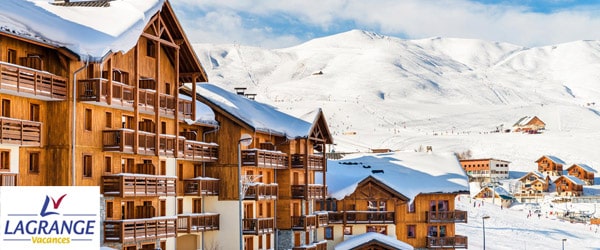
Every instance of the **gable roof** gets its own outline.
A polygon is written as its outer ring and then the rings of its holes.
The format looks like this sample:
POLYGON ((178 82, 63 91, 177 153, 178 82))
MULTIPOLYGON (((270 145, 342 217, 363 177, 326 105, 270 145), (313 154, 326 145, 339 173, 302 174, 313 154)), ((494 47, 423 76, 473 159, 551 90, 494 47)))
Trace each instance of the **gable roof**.
POLYGON ((577 163, 578 164, 573 164, 572 166, 567 169, 568 170, 569 170, 575 167, 575 166, 579 166, 580 167, 587 172, 596 173, 597 173, 597 171, 589 166, 585 164, 577 163))
MULTIPOLYGON (((216 111, 225 113, 232 117, 234 121, 256 132, 283 136, 289 139, 306 138, 310 137, 316 126, 317 122, 321 121, 327 127, 321 110, 316 111, 311 123, 279 111, 272 106, 255 101, 229 91, 223 89, 215 85, 207 83, 196 83, 196 92, 198 100, 203 100, 216 111)), ((188 93, 192 92, 192 85, 189 83, 182 86, 182 90, 188 93)), ((325 141, 332 142, 331 135, 328 128, 324 128, 325 132, 325 141)))
POLYGON ((500 186, 495 186, 493 189, 489 187, 484 187, 478 192, 474 195, 472 196, 474 197, 478 195, 483 192, 487 191, 487 190, 495 192, 494 193, 494 195, 503 199, 511 200, 514 199, 513 195, 508 192, 504 187, 500 186))
POLYGON ((562 178, 566 179, 571 182, 578 185, 585 185, 585 182, 584 182, 578 178, 574 176, 568 175, 563 175, 552 181, 555 183, 559 181, 562 178))
POLYGON ((329 196, 339 200, 353 193, 361 182, 369 177, 377 180, 412 200, 421 193, 468 193, 469 189, 468 178, 453 153, 396 152, 375 154, 367 153, 348 155, 340 160, 328 160, 327 179, 327 183, 329 196))
POLYGON ((532 171, 519 178, 519 180, 521 180, 531 175, 532 175, 538 179, 544 180, 546 179, 546 175, 538 171, 532 171))
POLYGON ((536 116, 525 116, 521 118, 512 126, 515 127, 530 125, 528 124, 535 119, 539 120, 541 123, 545 125, 545 123, 540 119, 536 116))
POLYGON ((539 159, 535 161, 536 163, 540 161, 544 158, 548 158, 549 159, 553 162, 557 164, 565 165, 566 163, 564 161, 557 157, 552 155, 545 155, 539 158, 539 159))
POLYGON ((366 246, 373 243, 378 243, 382 244, 390 249, 407 250, 413 250, 414 248, 410 245, 404 242, 398 240, 393 237, 384 235, 379 233, 372 232, 368 232, 360 235, 353 236, 343 241, 335 246, 334 250, 347 250, 356 249, 362 246, 366 246))

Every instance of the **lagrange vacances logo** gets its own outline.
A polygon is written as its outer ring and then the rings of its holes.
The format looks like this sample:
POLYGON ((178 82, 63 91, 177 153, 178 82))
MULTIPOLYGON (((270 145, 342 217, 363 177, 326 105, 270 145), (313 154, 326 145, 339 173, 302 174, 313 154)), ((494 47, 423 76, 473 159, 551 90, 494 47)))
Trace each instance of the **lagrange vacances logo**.
POLYGON ((24 186, 20 187, 0 187, 0 249, 98 249, 100 245, 99 239, 101 227, 99 216, 100 209, 99 187, 33 187, 24 186))

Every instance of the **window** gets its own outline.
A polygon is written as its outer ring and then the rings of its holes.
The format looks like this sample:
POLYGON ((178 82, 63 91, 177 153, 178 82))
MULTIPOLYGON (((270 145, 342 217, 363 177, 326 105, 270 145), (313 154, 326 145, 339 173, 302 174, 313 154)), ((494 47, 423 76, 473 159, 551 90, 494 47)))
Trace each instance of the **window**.
POLYGON ((40 121, 40 106, 37 104, 30 104, 30 120, 33 121, 40 121))
POLYGON ((10 169, 10 151, 6 150, 2 150, 1 152, 0 150, 0 171, 9 171, 10 169))
POLYGON ((91 131, 92 129, 92 110, 90 109, 85 109, 84 124, 84 129, 88 131, 91 131))
POLYGON ((196 164, 194 166, 194 177, 204 176, 202 174, 202 165, 196 164))
POLYGON ((179 181, 183 181, 184 179, 183 175, 184 173, 183 164, 179 164, 178 167, 178 173, 179 181))
POLYGON ((161 124, 161 134, 166 134, 167 129, 167 125, 166 122, 162 121, 161 124))
POLYGON ((112 128, 112 113, 110 112, 106 112, 105 115, 105 127, 108 128, 112 128))
POLYGON ((112 173, 112 158, 110 156, 106 156, 105 159, 105 172, 108 173, 112 173))
POLYGON ((106 204, 106 218, 110 219, 111 218, 113 217, 113 202, 111 201, 107 201, 106 204))
POLYGON ((90 155, 84 155, 83 158, 83 177, 92 177, 92 156, 90 155))
POLYGON ((327 240, 333 240, 334 238, 334 231, 332 226, 328 226, 324 227, 324 238, 327 240))
POLYGON ((352 226, 344 226, 343 231, 344 235, 352 235, 352 226))
POLYGON ((160 216, 166 216, 166 200, 162 199, 159 202, 160 206, 159 204, 160 211, 159 212, 160 216))
POLYGON ((415 231, 416 233, 416 225, 407 225, 407 237, 410 238, 415 238, 416 236, 415 231))
POLYGON ((31 152, 29 155, 29 172, 32 173, 39 173, 40 154, 39 152, 31 152))
POLYGON ((169 83, 165 83, 165 92, 167 95, 171 95, 171 84, 169 83))
POLYGON ((151 40, 147 40, 146 45, 146 53, 148 57, 156 58, 156 44, 151 40))
POLYGON ((159 175, 164 175, 168 174, 166 172, 166 161, 160 161, 160 171, 159 175))
POLYGON ((2 99, 2 116, 5 117, 10 117, 10 109, 11 111, 10 104, 10 100, 6 99, 2 99))
POLYGON ((429 226, 428 231, 428 236, 435 237, 446 237, 446 226, 444 225, 440 225, 442 226, 429 226), (439 236, 438 234, 439 231, 439 236))
POLYGON ((366 225, 366 232, 374 232, 382 234, 387 235, 387 226, 372 225, 368 225, 367 227, 366 225))
POLYGON ((202 211, 202 200, 198 198, 194 198, 196 199, 192 199, 192 213, 201 213, 202 211))
POLYGON ((415 213, 415 205, 414 201, 412 202, 410 202, 408 206, 408 213, 415 213))
POLYGON ((7 62, 13 64, 17 64, 17 59, 16 61, 17 55, 17 54, 16 50, 10 49, 8 49, 7 58, 7 62))
POLYGON ((177 214, 183 214, 183 198, 178 198, 177 201, 177 214))

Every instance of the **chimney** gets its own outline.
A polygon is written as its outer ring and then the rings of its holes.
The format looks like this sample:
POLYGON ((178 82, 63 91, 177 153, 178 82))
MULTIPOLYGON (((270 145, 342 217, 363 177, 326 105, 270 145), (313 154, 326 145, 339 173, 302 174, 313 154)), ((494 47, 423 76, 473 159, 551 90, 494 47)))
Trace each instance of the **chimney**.
POLYGON ((236 92, 236 94, 244 96, 242 95, 245 95, 245 90, 248 88, 242 87, 237 87, 235 88, 234 88, 236 92))

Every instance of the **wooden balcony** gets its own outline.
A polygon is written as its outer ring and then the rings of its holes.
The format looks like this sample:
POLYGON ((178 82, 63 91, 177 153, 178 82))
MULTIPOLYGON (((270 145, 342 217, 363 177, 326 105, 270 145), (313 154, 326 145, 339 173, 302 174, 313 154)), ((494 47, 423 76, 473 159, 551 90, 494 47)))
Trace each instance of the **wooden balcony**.
POLYGON ((196 177, 196 178, 184 180, 184 194, 187 195, 201 196, 204 195, 219 195, 219 179, 212 178, 208 177, 196 177))
POLYGON ((175 147, 179 141, 183 141, 186 139, 183 137, 178 137, 174 135, 163 134, 159 134, 159 155, 171 157, 175 157, 175 147))
POLYGON ((248 150, 242 150, 241 154, 242 162, 243 166, 248 166, 268 168, 277 169, 288 169, 288 159, 287 154, 277 151, 266 150, 256 149, 250 149, 248 150))
POLYGON ((157 135, 154 133, 142 131, 138 131, 138 148, 137 152, 138 154, 149 155, 155 155, 155 151, 157 135))
POLYGON ((159 104, 160 110, 162 114, 169 115, 173 116, 177 107, 178 104, 177 104, 175 96, 168 95, 164 94, 160 94, 159 97, 159 104))
POLYGON ((446 223, 467 223, 467 211, 455 210, 453 211, 426 211, 426 217, 427 223, 441 222, 446 223))
POLYGON ((317 227, 323 227, 328 226, 329 222, 328 213, 326 212, 318 212, 316 213, 317 219, 317 227))
POLYGON ((249 200, 273 200, 277 199, 278 195, 278 185, 277 183, 267 184, 259 183, 255 183, 249 186, 244 197, 244 199, 249 200))
POLYGON ((294 168, 304 168, 305 164, 307 164, 308 169, 311 170, 315 170, 320 171, 324 170, 324 161, 323 156, 319 155, 292 154, 291 159, 291 167, 294 168), (308 157, 308 161, 306 160, 308 157))
POLYGON ((77 92, 78 100, 83 101, 87 101, 100 102, 123 107, 133 107, 135 87, 122 83, 114 81, 112 82, 112 86, 109 86, 109 80, 102 78, 94 78, 92 79, 86 79, 78 80, 78 90, 77 92), (112 92, 107 90, 112 89, 112 92))
POLYGON ((156 95, 156 91, 155 90, 145 89, 139 89, 138 94, 138 109, 141 111, 151 112, 155 112, 156 95))
POLYGON ((462 248, 466 249, 468 246, 468 240, 466 236, 461 236, 457 235, 453 237, 438 237, 428 236, 427 239, 427 248, 462 248))
POLYGON ((215 143, 209 143, 191 140, 179 140, 180 146, 179 148, 182 153, 178 156, 188 160, 206 162, 213 162, 217 161, 218 157, 218 145, 215 143))
POLYGON ((176 196, 176 177, 166 176, 160 176, 140 174, 133 174, 123 173, 125 174, 106 175, 102 177, 102 191, 105 196, 114 196, 123 198, 126 197, 147 197, 170 196, 176 196))
POLYGON ((300 230, 305 231, 309 230, 314 229, 317 227, 317 216, 315 215, 303 215, 301 216, 291 216, 292 228, 294 230, 300 230))
MULTIPOLYGON (((102 139, 103 143, 103 151, 107 151, 129 153, 134 153, 133 151, 134 137, 135 131, 130 129, 115 129, 113 130, 103 130, 103 135, 102 139)), ((142 131, 138 131, 138 154, 151 155, 155 155, 155 146, 156 134, 142 131)))
POLYGON ((179 119, 183 120, 184 119, 193 119, 192 112, 192 102, 191 100, 179 99, 178 105, 178 109, 179 115, 178 114, 179 119))
POLYGON ((337 212, 329 211, 328 217, 330 224, 395 224, 395 213, 391 211, 349 211, 337 212))
POLYGON ((59 76, 43 71, 4 62, 0 62, 0 91, 3 92, 20 94, 43 100, 56 100, 61 101, 67 99, 67 78, 59 76))
POLYGON ((159 240, 177 236, 177 226, 176 228, 177 218, 173 217, 155 217, 151 218, 136 219, 120 220, 110 220, 104 221, 103 233, 104 237, 104 242, 116 242, 126 244, 130 244, 138 242, 159 240))
POLYGON ((297 199, 322 199, 324 198, 324 194, 326 191, 326 186, 325 186, 318 184, 310 184, 308 185, 291 185, 292 198, 297 199))
POLYGON ((194 214, 179 214, 177 221, 177 231, 180 233, 195 233, 209 231, 219 230, 219 214, 213 213, 198 213, 194 214))
POLYGON ((6 173, 0 172, 0 186, 18 186, 17 180, 18 174, 16 173, 6 173))
POLYGON ((4 117, 0 117, 0 144, 10 144, 28 146, 41 146, 41 129, 42 123, 40 122, 22 120, 4 117))
POLYGON ((264 234, 273 233, 274 231, 274 218, 270 217, 272 218, 246 218, 242 219, 243 229, 243 234, 256 235, 260 235, 264 234))
POLYGON ((293 247, 292 250, 327 250, 327 242, 326 240, 322 240, 324 241, 314 242, 313 243, 301 246, 293 247))

